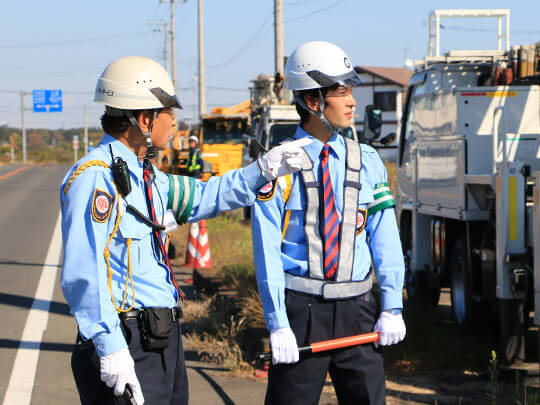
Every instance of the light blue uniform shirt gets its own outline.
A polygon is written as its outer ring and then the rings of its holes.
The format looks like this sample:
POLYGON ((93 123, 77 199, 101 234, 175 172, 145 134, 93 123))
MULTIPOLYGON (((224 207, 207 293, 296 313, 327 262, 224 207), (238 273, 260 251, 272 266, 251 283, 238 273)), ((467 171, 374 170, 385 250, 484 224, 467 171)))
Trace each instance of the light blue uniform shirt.
MULTIPOLYGON (((130 174, 132 190, 121 204, 125 207, 127 202, 149 217, 144 190, 142 162, 124 145, 113 137, 106 134, 99 145, 75 165, 68 173, 63 181, 60 196, 62 215, 63 253, 63 268, 61 278, 61 285, 66 299, 76 320, 83 339, 92 339, 99 355, 106 355, 127 347, 120 325, 119 317, 113 306, 107 282, 108 270, 103 254, 107 241, 113 230, 117 214, 116 195, 111 169, 95 166, 86 169, 72 183, 66 196, 64 186, 78 166, 90 160, 99 160, 111 165, 110 144, 115 157, 120 157, 127 162, 130 174), (92 215, 93 197, 96 189, 114 196, 113 209, 105 222, 97 222, 92 215)), ((168 268, 155 253, 152 228, 142 222, 124 208, 118 231, 109 245, 112 275, 112 290, 116 305, 120 308, 125 289, 128 260, 126 239, 132 239, 130 254, 135 292, 135 308, 150 307, 172 307, 177 304, 178 294, 172 282, 168 268)), ((216 216, 221 212, 250 205, 256 198, 258 189, 267 182, 255 163, 247 167, 229 172, 221 177, 212 177, 206 183, 196 180, 193 207, 188 221, 193 222, 216 216)), ((169 190, 168 176, 156 169, 156 177, 153 187, 153 201, 159 223, 167 206, 169 190)), ((126 309, 132 304, 134 298, 129 284, 126 309)))
MULTIPOLYGON (((278 187, 273 198, 267 201, 257 200, 252 207, 252 234, 255 266, 260 296, 268 329, 289 327, 285 304, 285 289, 284 272, 299 276, 308 276, 307 241, 304 229, 304 217, 307 201, 300 173, 296 173, 291 176, 293 185, 288 200, 284 202, 282 190, 278 187), (289 222, 283 242, 281 242, 284 216, 287 210, 291 212, 289 222)), ((402 309, 402 291, 404 276, 404 264, 401 244, 393 208, 387 208, 368 216, 365 229, 356 237, 352 281, 361 281, 367 276, 373 261, 378 285, 381 291, 382 309, 402 309)), ((362 188, 359 194, 358 209, 367 209, 367 205, 375 200, 373 196, 375 185, 387 182, 386 170, 376 151, 367 145, 362 144, 362 165, 361 178, 362 188)), ((327 144, 331 147, 328 165, 335 197, 335 203, 340 223, 342 218, 346 155, 345 140, 335 132, 327 144)), ((311 136, 299 126, 294 137, 296 139, 310 137, 314 141, 304 148, 313 163, 315 177, 319 181, 320 173, 320 154, 324 144, 311 136)))

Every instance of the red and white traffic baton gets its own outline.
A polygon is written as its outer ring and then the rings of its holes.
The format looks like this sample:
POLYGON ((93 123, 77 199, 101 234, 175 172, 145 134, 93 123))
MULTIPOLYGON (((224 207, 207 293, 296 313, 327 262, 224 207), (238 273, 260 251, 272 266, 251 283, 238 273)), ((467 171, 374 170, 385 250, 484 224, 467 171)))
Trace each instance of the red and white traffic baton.
MULTIPOLYGON (((373 332, 364 334, 347 337, 312 343, 311 345, 299 348, 299 354, 309 354, 332 350, 369 343, 376 342, 379 340, 379 332, 373 332)), ((271 352, 264 352, 257 355, 258 360, 264 361, 267 360, 271 360, 272 356, 271 352)))

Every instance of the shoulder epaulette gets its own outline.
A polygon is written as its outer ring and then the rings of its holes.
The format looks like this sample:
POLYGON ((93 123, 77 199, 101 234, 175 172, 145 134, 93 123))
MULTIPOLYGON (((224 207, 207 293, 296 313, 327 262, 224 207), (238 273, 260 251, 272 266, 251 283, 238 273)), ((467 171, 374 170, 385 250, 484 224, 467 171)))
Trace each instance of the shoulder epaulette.
POLYGON ((90 167, 95 166, 100 166, 108 169, 110 166, 106 163, 104 161, 96 160, 90 160, 80 165, 72 174, 69 179, 66 183, 63 190, 66 195, 71 185, 74 181, 82 172, 90 167))

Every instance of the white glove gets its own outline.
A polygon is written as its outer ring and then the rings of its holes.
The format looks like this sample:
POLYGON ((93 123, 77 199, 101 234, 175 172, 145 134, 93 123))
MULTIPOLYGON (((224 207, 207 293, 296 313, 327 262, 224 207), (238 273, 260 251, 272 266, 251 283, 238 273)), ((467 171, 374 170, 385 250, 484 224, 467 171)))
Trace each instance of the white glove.
POLYGON ((405 324, 401 313, 395 315, 387 311, 382 311, 374 327, 374 332, 380 332, 380 338, 378 343, 382 346, 397 344, 405 338, 406 332, 405 324))
POLYGON ((267 153, 258 159, 259 166, 263 175, 267 180, 271 181, 278 177, 295 172, 301 169, 302 159, 302 152, 301 147, 308 145, 313 141, 308 137, 286 143, 273 148, 267 153))
POLYGON ((125 348, 118 351, 100 358, 100 378, 110 388, 114 387, 114 396, 123 396, 127 383, 131 388, 136 405, 141 405, 144 403, 144 399, 141 387, 135 372, 134 362, 127 348, 125 348))
POLYGON ((272 353, 272 363, 275 364, 285 363, 289 364, 299 362, 299 352, 295 336, 291 328, 287 327, 272 330, 270 333, 270 342, 272 353))

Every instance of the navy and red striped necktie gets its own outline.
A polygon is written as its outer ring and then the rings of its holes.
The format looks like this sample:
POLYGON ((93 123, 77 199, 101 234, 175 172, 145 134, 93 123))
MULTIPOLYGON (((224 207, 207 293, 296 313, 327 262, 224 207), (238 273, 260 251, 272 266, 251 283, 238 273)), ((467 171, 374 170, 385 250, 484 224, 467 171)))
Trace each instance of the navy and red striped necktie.
MULTIPOLYGON (((153 202, 152 183, 155 176, 151 163, 148 159, 144 159, 143 164, 143 176, 145 188, 145 194, 148 210, 152 221, 157 224, 157 218, 153 202)), ((156 253, 159 258, 160 254, 168 269, 173 283, 182 298, 183 295, 177 283, 176 278, 169 261, 168 255, 167 255, 161 234, 159 230, 153 227, 152 235, 153 233, 154 244, 157 251, 156 253)))
POLYGON ((330 146, 325 144, 320 154, 322 175, 322 186, 324 204, 323 211, 323 220, 322 224, 324 252, 324 273, 326 279, 333 279, 337 270, 339 255, 339 223, 337 211, 335 204, 334 194, 330 177, 328 162, 330 150, 330 146))

